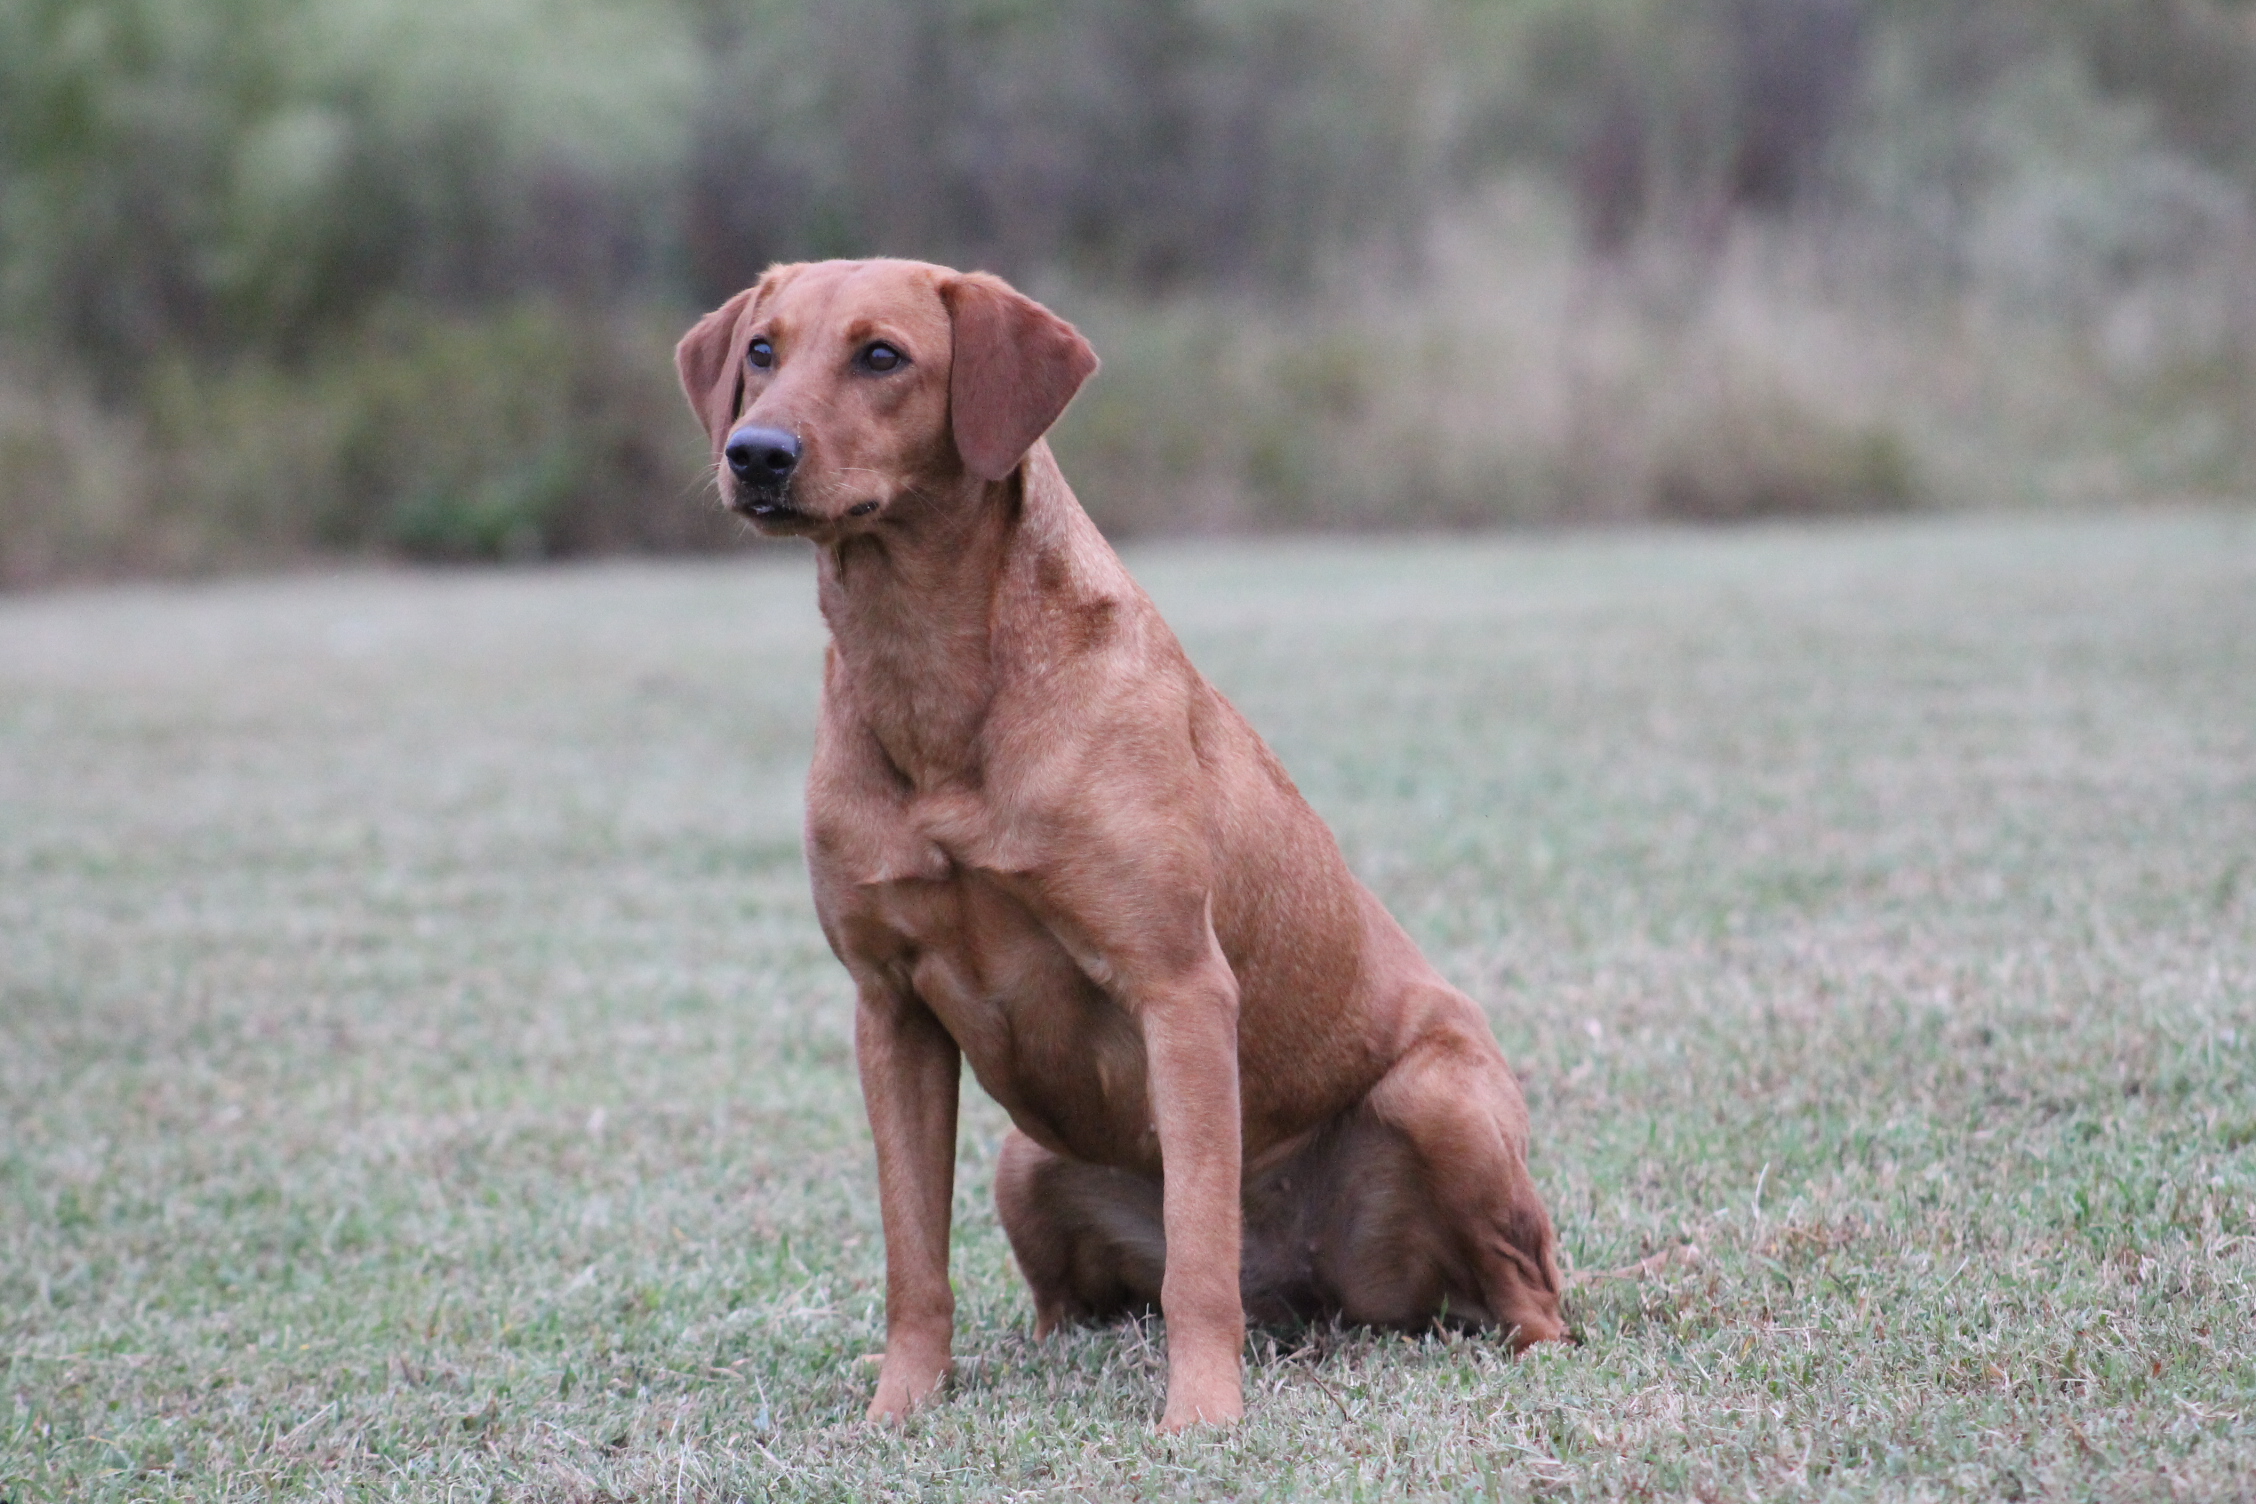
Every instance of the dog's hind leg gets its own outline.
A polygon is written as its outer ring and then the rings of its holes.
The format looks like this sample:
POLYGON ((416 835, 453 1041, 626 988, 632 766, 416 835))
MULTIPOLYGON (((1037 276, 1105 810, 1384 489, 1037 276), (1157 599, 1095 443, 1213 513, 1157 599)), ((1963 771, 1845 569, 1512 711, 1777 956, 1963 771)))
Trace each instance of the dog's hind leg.
POLYGON ((1450 1249, 1484 1319, 1508 1332, 1514 1349, 1565 1336, 1553 1228, 1527 1167, 1528 1124, 1524 1102, 1512 1072, 1471 1001, 1460 997, 1438 1013, 1420 1041, 1404 1054, 1365 1100, 1372 1116, 1401 1136, 1419 1160, 1440 1243, 1450 1249))
POLYGON ((1066 1323, 1100 1321, 1159 1305, 1165 1267, 1162 1186, 1119 1169, 1077 1162, 1052 1153, 1013 1128, 1002 1145, 995 1182, 998 1211, 1017 1260, 1034 1294, 1037 1336, 1045 1336, 1066 1323))

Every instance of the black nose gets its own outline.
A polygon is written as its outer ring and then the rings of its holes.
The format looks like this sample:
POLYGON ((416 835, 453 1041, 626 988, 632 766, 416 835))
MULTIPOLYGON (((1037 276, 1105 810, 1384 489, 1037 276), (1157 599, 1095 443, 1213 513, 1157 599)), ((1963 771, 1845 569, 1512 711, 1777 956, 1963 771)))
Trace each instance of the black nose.
POLYGON ((779 429, 760 427, 744 427, 732 433, 724 449, 724 456, 732 472, 741 482, 763 488, 777 488, 789 479, 801 456, 801 444, 794 435, 779 429))

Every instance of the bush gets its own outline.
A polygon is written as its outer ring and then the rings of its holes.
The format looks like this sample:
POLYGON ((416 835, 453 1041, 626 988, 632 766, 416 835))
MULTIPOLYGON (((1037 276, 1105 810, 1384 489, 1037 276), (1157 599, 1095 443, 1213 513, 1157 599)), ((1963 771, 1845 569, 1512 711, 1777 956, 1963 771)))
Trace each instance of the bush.
POLYGON ((608 298, 634 286, 649 296, 671 232, 675 184, 698 74, 686 14, 667 0, 619 6, 600 0, 455 0, 444 6, 402 6, 375 0, 0 0, 0 318, 20 341, 67 353, 114 397, 133 395, 154 362, 176 355, 297 360, 400 297, 493 306, 537 291, 608 298))
POLYGON ((1698 423, 1664 437, 1653 460, 1651 510, 1660 517, 1696 521, 1733 521, 1772 517, 1819 516, 1901 510, 1911 505, 1916 495, 1915 469, 1908 442, 1898 430, 1882 424, 1856 425, 1812 411, 1781 393, 1754 403, 1732 403, 1704 411, 1698 423))
MULTIPOLYGON (((1729 263, 1691 267, 1657 249, 1639 268, 1594 268, 1574 251, 1572 210, 1560 194, 1525 183, 1441 238, 1430 281, 1414 291, 1352 286, 1316 300, 1178 299, 1164 308, 1099 298, 1071 307, 1106 364, 1060 426, 1055 442, 1070 479, 1098 522, 1113 533, 1300 529, 1424 529, 1670 518, 1714 521, 1906 508, 1929 493, 1930 392, 1892 379, 1905 346, 1940 360, 1943 335, 1872 309, 1860 315, 1831 305, 1791 269, 1799 245, 1749 244, 1729 263)), ((1964 476, 1968 501, 1993 478, 1964 476)))
POLYGON ((522 558, 735 546, 745 530, 711 501, 703 440, 676 389, 670 355, 674 316, 590 311, 537 300, 475 318, 404 308, 289 371, 249 360, 216 372, 198 361, 172 360, 149 377, 140 418, 120 418, 71 387, 42 387, 25 378, 0 384, 0 573, 13 582, 134 570, 195 571, 337 553, 451 560, 522 558))
POLYGON ((150 525, 140 436, 135 426, 106 412, 74 384, 0 366, 0 586, 28 584, 95 570, 162 568, 171 563, 150 525))
POLYGON ((517 558, 720 545, 741 529, 696 496, 703 478, 703 443, 676 387, 670 353, 676 325, 669 318, 601 313, 538 301, 472 320, 403 312, 318 364, 306 388, 309 413, 275 413, 284 423, 304 423, 328 436, 318 487, 303 487, 314 542, 333 547, 389 547, 420 558, 517 558))

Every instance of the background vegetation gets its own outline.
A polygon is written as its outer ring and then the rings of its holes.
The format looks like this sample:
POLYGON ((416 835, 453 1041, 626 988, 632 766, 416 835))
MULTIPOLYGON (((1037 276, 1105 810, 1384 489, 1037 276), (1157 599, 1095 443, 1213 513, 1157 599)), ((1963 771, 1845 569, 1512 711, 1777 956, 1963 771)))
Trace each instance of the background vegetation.
POLYGON ((664 359, 677 328, 776 258, 891 251, 1001 269, 1086 324, 1109 364, 1059 436, 1086 502, 1114 532, 1741 515, 2245 492, 2256 469, 2256 19, 2226 0, 1163 0, 460 0, 0 0, 0 579, 220 565, 330 550, 468 558, 719 545, 735 536, 701 500, 700 455, 664 359))
POLYGON ((1270 739, 1365 876, 1447 974, 1481 999, 1528 1088, 1538 1177, 1574 1266, 1593 1271, 1673 1252, 1648 1278, 1582 1285, 1569 1303, 1584 1344, 1513 1362, 1491 1341, 1266 1331, 1249 1346, 1249 1423, 1230 1433, 1158 1438, 1164 1330, 1132 1322, 1039 1344, 989 1198, 1002 1111, 967 1085, 955 1238, 961 1370, 954 1392, 902 1433, 861 1425, 882 1340, 882 1262, 872 1157, 852 1074, 851 988, 814 924, 797 835, 824 638, 804 561, 341 576, 0 598, 0 1494, 18 1504, 143 1500, 498 1501, 1575 1499, 2246 1500, 2256 1442, 2256 515, 2241 511, 2100 518, 1910 519, 1714 534, 1141 545, 1130 558, 1198 659, 1270 739))

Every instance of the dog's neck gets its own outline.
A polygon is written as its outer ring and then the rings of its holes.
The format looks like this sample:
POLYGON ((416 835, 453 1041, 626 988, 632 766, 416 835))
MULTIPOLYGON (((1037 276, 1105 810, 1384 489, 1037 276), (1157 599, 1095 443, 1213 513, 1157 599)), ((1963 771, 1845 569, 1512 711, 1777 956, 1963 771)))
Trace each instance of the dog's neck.
POLYGON ((1055 595, 1063 582, 1085 594, 1092 562, 1098 574, 1123 571, 1068 489, 1043 443, 1038 443, 1014 475, 994 484, 967 479, 962 491, 893 526, 819 551, 819 599, 834 645, 825 696, 841 701, 833 708, 867 728, 908 783, 924 790, 980 779, 979 736, 996 696, 1013 677, 1037 665, 1041 654, 1029 631, 1012 630, 1027 592, 1055 595))

